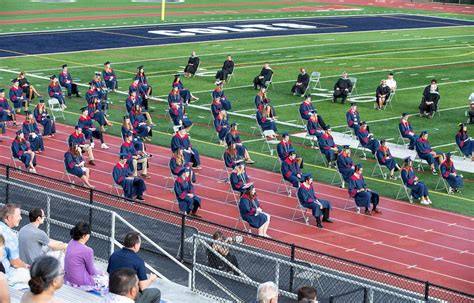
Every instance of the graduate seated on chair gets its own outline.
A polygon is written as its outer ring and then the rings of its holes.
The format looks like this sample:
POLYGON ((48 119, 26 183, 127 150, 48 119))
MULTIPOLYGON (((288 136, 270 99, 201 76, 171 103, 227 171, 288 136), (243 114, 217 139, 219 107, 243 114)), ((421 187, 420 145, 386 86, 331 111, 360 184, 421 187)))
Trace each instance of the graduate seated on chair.
POLYGON ((82 155, 81 148, 76 144, 70 146, 69 150, 65 153, 64 158, 64 163, 67 173, 71 174, 81 179, 86 187, 91 188, 95 188, 89 183, 90 177, 90 168, 85 167, 85 163, 84 159, 82 155))
POLYGON ((433 175, 438 175, 436 169, 444 160, 444 154, 440 152, 436 152, 432 149, 428 140, 428 131, 422 131, 416 143, 416 151, 419 158, 425 160, 430 166, 433 175))
POLYGON ((384 166, 388 168, 390 172, 390 174, 389 178, 392 180, 396 180, 397 178, 394 174, 394 172, 398 171, 401 169, 400 167, 391 154, 390 150, 386 144, 386 140, 382 139, 381 141, 380 139, 380 147, 377 149, 376 154, 376 158, 379 164, 384 166))
POLYGON ((399 130, 402 137, 405 138, 409 139, 410 143, 409 144, 408 149, 413 150, 415 149, 415 145, 417 140, 418 140, 418 135, 416 135, 412 126, 408 120, 409 116, 408 117, 408 113, 402 113, 402 116, 399 125, 399 130))
POLYGON ((197 56, 195 51, 192 51, 192 53, 188 60, 188 62, 186 66, 185 65, 184 73, 185 77, 189 78, 193 76, 194 76, 198 69, 200 62, 200 58, 197 56))
POLYGON ((344 104, 347 98, 351 93, 352 92, 353 84, 348 77, 348 73, 344 71, 341 76, 335 84, 334 87, 333 99, 333 103, 336 103, 338 98, 342 98, 342 104, 344 104))
POLYGON ((331 206, 330 202, 326 200, 318 199, 318 198, 314 190, 312 174, 307 173, 302 176, 304 181, 299 188, 297 193, 298 199, 303 207, 307 208, 312 210, 312 214, 316 220, 316 226, 319 228, 323 228, 321 221, 321 216, 323 217, 322 222, 333 223, 333 221, 329 218, 331 206))
POLYGON ((294 95, 298 95, 302 97, 304 97, 304 93, 305 93, 310 81, 310 76, 305 72, 307 71, 303 68, 300 69, 300 74, 298 75, 297 80, 293 87, 292 87, 291 91, 294 95))
POLYGON ((152 127, 155 125, 148 121, 147 121, 146 117, 142 112, 142 108, 139 104, 135 104, 132 109, 130 113, 130 121, 137 135, 144 139, 144 140, 151 141, 151 137, 153 136, 153 132, 152 127))
POLYGON ((298 188, 300 184, 300 182, 303 182, 302 173, 296 160, 296 153, 294 149, 290 149, 288 152, 288 156, 283 162, 282 160, 281 169, 281 173, 283 177, 287 182, 291 183, 293 187, 298 188))
MULTIPOLYGON (((257 122, 261 128, 263 132, 272 130, 275 134, 276 133, 278 132, 277 127, 275 121, 275 117, 273 117, 271 113, 272 112, 267 109, 270 109, 269 105, 265 107, 262 103, 258 108, 256 112, 256 116, 257 122)), ((270 137, 274 139, 277 135, 271 135, 270 137)))
POLYGON ((44 151, 44 142, 37 124, 33 116, 32 112, 28 111, 26 113, 25 111, 26 118, 23 124, 22 130, 24 134, 25 138, 29 142, 31 150, 35 152, 36 153, 40 153, 44 151))
POLYGON ((86 140, 85 136, 82 131, 82 127, 80 125, 76 125, 75 128, 74 132, 69 136, 67 140, 69 148, 74 145, 78 145, 81 150, 81 154, 85 152, 87 152, 89 161, 87 162, 91 165, 95 165, 92 145, 87 143, 86 140))
POLYGON ((53 98, 58 100, 62 109, 66 109, 67 108, 65 100, 64 95, 62 92, 61 86, 59 85, 57 77, 53 74, 50 78, 51 82, 48 87, 48 94, 50 98, 53 98))
POLYGON ((127 163, 133 172, 133 176, 136 177, 138 176, 139 164, 142 172, 141 175, 142 178, 147 179, 152 178, 147 174, 148 170, 148 163, 149 155, 141 151, 137 151, 134 145, 133 140, 133 132, 129 132, 125 135, 125 139, 120 148, 120 154, 127 154, 127 163))
POLYGON ((185 88, 182 82, 181 81, 181 75, 177 74, 176 74, 172 84, 172 88, 178 87, 179 93, 182 98, 185 105, 189 105, 191 102, 200 100, 199 99, 199 98, 194 96, 190 91, 189 89, 185 88))
POLYGON ((379 141, 372 136, 374 135, 370 133, 369 134, 367 122, 363 121, 359 130, 356 134, 359 141, 362 147, 369 149, 374 156, 376 152, 380 146, 379 141))
POLYGON ((263 212, 263 211, 258 200, 256 190, 252 183, 249 183, 244 186, 244 192, 241 197, 239 203, 239 209, 241 218, 246 222, 252 227, 258 229, 258 235, 269 238, 271 237, 267 234, 271 218, 269 214, 263 212))
POLYGON ((228 147, 234 144, 237 151, 238 156, 244 159, 247 164, 252 164, 256 163, 251 158, 249 153, 246 147, 242 142, 238 131, 238 124, 236 123, 231 123, 229 132, 227 134, 225 138, 226 143, 228 147))
POLYGON ((114 91, 119 88, 118 87, 118 82, 117 77, 113 69, 110 65, 110 61, 108 61, 104 63, 104 68, 102 72, 102 77, 108 89, 114 91))
POLYGON ((215 78, 216 80, 225 81, 227 82, 228 75, 233 73, 235 64, 234 65, 234 61, 232 59, 231 55, 228 55, 226 61, 224 62, 222 67, 221 70, 217 71, 215 78))
POLYGON ((180 211, 189 215, 193 217, 201 218, 202 217, 196 213, 201 206, 201 199, 195 194, 193 185, 190 176, 191 172, 190 168, 186 168, 181 171, 179 176, 175 181, 174 186, 174 190, 179 207, 180 211))
POLYGON ((349 145, 344 145, 342 151, 338 154, 337 159, 337 168, 339 172, 342 176, 345 182, 348 183, 350 182, 350 179, 354 172, 355 166, 355 165, 350 156, 351 156, 351 152, 350 147, 349 145))
POLYGON ((43 134, 42 132, 43 137, 47 136, 49 137, 53 137, 56 132, 55 124, 54 119, 51 119, 48 112, 44 102, 44 98, 40 97, 39 102, 33 111, 35 120, 43 126, 43 134))
POLYGON ((366 183, 362 174, 363 171, 362 164, 357 164, 355 167, 354 174, 351 176, 348 189, 350 195, 355 201, 357 207, 364 207, 366 215, 371 215, 377 213, 382 213, 377 207, 379 203, 379 194, 369 189, 366 183), (372 210, 370 210, 370 204, 372 204, 372 210))
POLYGON ((459 123, 460 129, 458 133, 457 133, 455 138, 456 142, 457 145, 465 157, 470 158, 471 158, 471 161, 474 161, 474 142, 472 138, 468 135, 467 129, 467 125, 463 123, 461 123, 460 125, 459 123))
POLYGON ((315 111, 311 98, 311 95, 307 94, 309 95, 306 95, 304 101, 300 104, 299 109, 300 117, 304 120, 309 120, 311 116, 315 111))
POLYGON ((143 103, 142 104, 145 110, 148 110, 148 100, 150 96, 151 96, 153 92, 152 87, 148 82, 146 74, 145 74, 143 65, 137 67, 137 73, 135 76, 134 81, 137 85, 137 93, 141 98, 143 103))
POLYGON ((184 154, 185 163, 192 162, 195 169, 200 169, 202 168, 200 159, 200 155, 198 150, 192 146, 190 139, 184 126, 180 126, 178 132, 172 137, 171 144, 171 151, 174 152, 178 149, 182 149, 184 154))
POLYGON ((171 172, 176 178, 180 175, 182 171, 188 168, 190 169, 190 176, 192 183, 196 183, 196 176, 193 170, 192 169, 192 163, 186 163, 184 157, 183 153, 183 149, 180 148, 175 151, 170 159, 169 163, 169 167, 171 172))
POLYGON ((218 98, 219 98, 220 102, 221 103, 224 110, 229 111, 232 107, 231 103, 225 95, 223 89, 223 81, 216 81, 215 83, 217 87, 216 87, 212 93, 212 99, 214 100, 218 98))
POLYGON ((251 182, 250 179, 247 174, 245 168, 245 164, 243 160, 237 160, 232 164, 232 168, 233 168, 232 172, 230 175, 229 179, 231 186, 234 191, 238 191, 241 195, 245 192, 245 188, 244 190, 245 185, 251 182))
POLYGON ((20 160, 24 164, 26 168, 29 172, 36 173, 35 167, 36 165, 36 155, 34 151, 29 147, 27 142, 21 129, 16 132, 16 136, 12 143, 11 147, 12 155, 15 158, 20 160))
POLYGON ((182 125, 189 131, 190 131, 193 124, 193 123, 184 112, 184 107, 180 106, 179 103, 171 103, 171 105, 168 111, 171 118, 173 122, 173 125, 176 126, 182 125))
POLYGON ((421 103, 419 106, 420 112, 420 117, 427 117, 431 119, 433 115, 437 110, 440 97, 437 81, 434 78, 432 81, 431 79, 431 84, 425 87, 422 98, 421 103))
MULTIPOLYGON (((289 141, 290 137, 288 133, 289 132, 283 132, 282 135, 282 139, 277 145, 277 152, 279 157, 282 162, 286 160, 288 158, 290 149, 291 150, 296 150, 293 146, 292 142, 289 141)), ((298 165, 299 168, 303 168, 303 158, 297 155, 296 157, 296 161, 298 165)))
POLYGON ((455 192, 460 192, 460 188, 463 187, 463 176, 460 174, 458 174, 454 166, 454 164, 451 158, 452 154, 447 152, 446 157, 446 161, 442 162, 439 168, 442 176, 442 178, 446 180, 450 187, 450 191, 455 192))
POLYGON ((419 180, 415 173, 413 169, 413 162, 410 156, 404 159, 404 164, 401 171, 401 177, 404 185, 411 190, 411 196, 416 199, 420 199, 420 203, 424 205, 428 205, 432 203, 429 197, 429 192, 427 187, 425 183, 419 180))
POLYGON ((324 129, 326 126, 323 121, 321 116, 317 114, 317 110, 313 110, 311 114, 310 118, 308 119, 306 127, 307 131, 310 136, 316 136, 317 140, 319 141, 321 137, 324 133, 324 129))
POLYGON ((353 129, 356 135, 359 130, 361 121, 359 112, 358 112, 357 108, 357 104, 353 102, 353 104, 352 102, 350 108, 346 113, 346 119, 347 125, 348 127, 353 129))
POLYGON ((59 82, 62 87, 66 88, 69 99, 73 96, 71 95, 74 94, 79 98, 81 97, 76 83, 74 83, 70 73, 68 71, 68 66, 69 65, 66 64, 62 65, 62 70, 60 74, 59 75, 59 82))
POLYGON ((125 198, 132 199, 136 196, 136 200, 144 201, 143 195, 146 189, 145 181, 141 178, 135 177, 130 167, 128 166, 127 161, 128 154, 124 153, 120 153, 119 156, 120 160, 113 168, 112 174, 114 181, 117 185, 121 186, 123 190, 125 198))
POLYGON ((266 82, 271 80, 272 79, 273 71, 270 67, 268 63, 265 63, 259 75, 256 76, 253 81, 254 89, 267 88, 266 83, 266 82))
POLYGON ((324 133, 320 138, 318 142, 319 144, 320 150, 325 156, 328 162, 329 166, 334 167, 335 167, 336 163, 335 163, 337 155, 338 155, 341 150, 341 147, 335 144, 334 139, 331 132, 331 127, 330 125, 326 125, 326 129, 325 127, 324 133))
POLYGON ((12 86, 10 87, 9 94, 10 101, 11 101, 16 112, 18 115, 21 111, 22 106, 23 107, 27 107, 25 105, 27 104, 28 100, 25 95, 25 94, 22 89, 19 85, 19 80, 16 78, 11 81, 12 82, 12 86))
POLYGON ((391 93, 391 89, 390 88, 387 84, 385 79, 381 80, 380 84, 376 89, 376 103, 375 105, 377 110, 382 110, 385 106, 386 105, 388 100, 391 93))
POLYGON ((90 144, 93 149, 94 145, 94 138, 100 140, 101 144, 101 149, 109 149, 109 148, 105 142, 104 138, 103 133, 102 131, 97 129, 94 123, 94 122, 89 115, 89 111, 87 107, 84 107, 80 109, 82 113, 82 114, 79 118, 77 124, 81 128, 86 140, 90 140, 90 144))
POLYGON ((222 110, 214 120, 214 128, 218 136, 221 147, 226 145, 225 140, 225 138, 230 128, 228 120, 227 113, 225 110, 222 110))
POLYGON ((16 118, 16 114, 15 112, 9 104, 8 100, 5 97, 5 90, 2 88, 0 88, 0 124, 1 122, 4 126, 5 122, 9 121, 13 121, 13 125, 17 127, 16 118))

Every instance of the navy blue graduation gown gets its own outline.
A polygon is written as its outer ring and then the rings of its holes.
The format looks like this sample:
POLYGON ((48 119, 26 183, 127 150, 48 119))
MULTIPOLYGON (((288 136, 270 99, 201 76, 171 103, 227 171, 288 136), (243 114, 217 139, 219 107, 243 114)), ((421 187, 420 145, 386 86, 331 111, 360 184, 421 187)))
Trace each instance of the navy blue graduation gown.
POLYGON ((409 147, 412 148, 414 147, 418 138, 418 136, 414 134, 414 131, 412 126, 407 120, 406 122, 402 120, 401 120, 399 124, 399 130, 403 138, 406 138, 410 140, 410 142, 409 147))
POLYGON ((172 137, 171 144, 171 150, 174 154, 179 148, 183 149, 183 154, 186 162, 193 162, 193 167, 199 166, 201 162, 200 161, 200 156, 198 150, 192 147, 189 136, 187 134, 183 136, 182 136, 178 133, 177 133, 172 137), (189 151, 189 147, 190 148, 192 152, 189 151))
POLYGON ((256 113, 256 118, 258 123, 263 130, 263 131, 272 130, 275 132, 277 132, 277 128, 275 122, 272 120, 268 118, 264 117, 263 113, 261 111, 257 110, 256 113))
POLYGON ((172 120, 174 125, 177 126, 181 124, 181 122, 183 126, 187 128, 193 124, 193 123, 184 113, 182 107, 177 107, 179 108, 171 108, 167 111, 169 111, 169 114, 172 120))
POLYGON ((219 97, 222 105, 223 109, 227 111, 231 109, 232 108, 230 100, 228 100, 223 91, 218 88, 217 88, 212 92, 212 96, 213 100, 219 97))
POLYGON ((462 187, 463 185, 463 178, 459 175, 453 176, 455 175, 451 175, 457 172, 454 166, 454 163, 451 163, 451 167, 449 169, 446 163, 446 161, 445 161, 440 165, 440 169, 442 177, 447 181, 450 187, 454 189, 458 189, 462 187))
MULTIPOLYGON (((26 151, 31 150, 28 146, 26 140, 19 141, 18 139, 14 139, 12 143, 11 150, 12 150, 12 154, 15 158, 19 159, 24 163, 26 168, 29 168, 29 164, 31 160, 31 154, 27 153, 26 152, 26 151)), ((33 160, 33 166, 36 166, 36 156, 33 160)))
POLYGON ((474 144, 472 139, 468 136, 467 132, 458 132, 456 135, 455 139, 456 143, 462 152, 466 157, 471 157, 473 152, 474 144))
POLYGON ((353 168, 355 165, 351 158, 342 154, 339 154, 337 158, 337 166, 338 170, 341 174, 342 175, 345 182, 348 183, 350 182, 350 178, 353 174, 354 172, 354 168, 353 168))
POLYGON ((415 174, 413 168, 409 167, 406 167, 401 170, 401 177, 403 182, 405 186, 411 189, 411 194, 415 199, 419 199, 422 197, 429 196, 428 188, 427 187, 425 183, 420 181, 415 181, 415 174))
POLYGON ((179 104, 179 107, 182 107, 183 105, 183 100, 180 94, 179 95, 179 91, 176 95, 173 90, 168 95, 168 103, 170 108, 171 106, 171 104, 175 103, 179 104))
POLYGON ((354 198, 355 202, 358 207, 363 207, 369 209, 370 203, 372 203, 375 209, 379 201, 379 195, 375 192, 370 190, 368 191, 357 192, 357 190, 368 187, 362 175, 356 176, 354 173, 350 178, 349 186, 348 189, 350 196, 354 198))
POLYGON ((302 119, 307 120, 309 120, 312 114, 313 111, 314 113, 314 108, 312 104, 313 103, 309 103, 303 102, 300 104, 299 111, 300 115, 302 119))
POLYGON ((242 159, 242 157, 237 153, 233 156, 226 150, 223 157, 224 157, 224 162, 226 167, 231 168, 232 168, 233 164, 237 161, 242 159))
POLYGON ((222 111, 224 109, 222 104, 221 102, 213 101, 211 105, 211 112, 213 116, 214 120, 219 115, 220 111, 222 111))
POLYGON ((281 161, 284 161, 289 155, 288 151, 291 149, 294 149, 292 144, 290 141, 286 142, 282 140, 281 142, 277 144, 277 152, 279 157, 281 161))
POLYGON ((240 192, 241 194, 245 192, 247 190, 242 188, 245 184, 250 182, 250 180, 248 176, 245 171, 241 174, 237 174, 236 172, 232 172, 229 179, 230 179, 230 183, 233 190, 236 191, 240 192))
POLYGON ((308 188, 303 182, 297 192, 298 199, 301 205, 304 207, 312 210, 312 215, 315 217, 319 217, 323 215, 323 209, 332 209, 330 202, 326 200, 322 200, 317 198, 313 185, 310 185, 308 188))
POLYGON ((7 99, 5 98, 0 98, 0 122, 8 121, 9 119, 9 117, 6 111, 7 110, 12 111, 12 109, 9 104, 7 99))
POLYGON ((350 110, 346 112, 346 117, 347 125, 351 128, 352 128, 356 131, 358 131, 360 127, 360 116, 358 111, 357 110, 355 111, 350 110))
POLYGON ((125 197, 131 199, 135 196, 143 196, 144 191, 146 190, 146 186, 144 180, 138 177, 133 177, 132 169, 125 163, 123 167, 119 162, 114 167, 112 172, 113 178, 116 184, 120 185, 123 189, 125 197), (132 179, 127 179, 129 176, 134 178, 132 179))
POLYGON ((319 122, 319 120, 310 118, 311 119, 308 119, 306 128, 307 128, 308 133, 313 136, 316 136, 318 139, 318 141, 323 134, 324 132, 319 122))
POLYGON ((201 205, 201 199, 195 195, 194 190, 194 186, 189 178, 184 179, 178 176, 174 184, 174 190, 179 206, 180 211, 188 213, 192 211, 196 211, 201 205), (189 194, 194 194, 193 198, 186 196, 189 194))
POLYGON ((46 107, 40 114, 39 108, 37 107, 36 106, 33 113, 35 120, 43 126, 43 136, 48 136, 55 133, 56 132, 54 120, 50 118, 46 109, 46 107))
POLYGON ((386 166, 390 171, 396 167, 396 161, 394 160, 388 147, 387 146, 385 150, 381 145, 377 150, 376 153, 376 157, 379 164, 382 165, 386 166))
POLYGON ((172 85, 173 89, 174 87, 178 87, 179 93, 180 95, 183 99, 185 104, 189 104, 190 103, 191 95, 190 91, 188 89, 184 88, 184 86, 181 81, 177 82, 174 82, 172 85))
POLYGON ((439 165, 438 160, 434 158, 432 154, 431 153, 432 150, 429 142, 419 137, 416 142, 416 151, 419 157, 424 160, 430 165, 435 163, 436 161, 436 165, 439 165))
POLYGON ((299 184, 302 180, 301 175, 302 173, 298 166, 296 159, 292 160, 291 159, 287 158, 282 162, 281 167, 281 172, 284 179, 289 182, 292 183, 293 187, 298 188, 299 184), (299 173, 300 177, 297 176, 299 173))
POLYGON ((24 121, 22 129, 24 136, 28 141, 30 144, 30 148, 34 151, 44 151, 44 145, 43 138, 40 133, 39 129, 36 123, 37 122, 30 123, 26 123, 28 122, 24 121), (37 137, 33 138, 34 137, 33 133, 37 137))
POLYGON ((65 104, 65 99, 60 86, 59 84, 54 85, 51 83, 48 87, 48 94, 50 98, 56 98, 59 102, 61 104, 65 104))
POLYGON ((76 165, 80 164, 83 160, 84 161, 82 156, 80 155, 76 156, 76 157, 69 151, 67 151, 64 155, 64 164, 68 173, 72 174, 80 178, 85 174, 82 168, 76 165))
POLYGON ((229 131, 229 124, 227 119, 220 119, 220 117, 219 116, 214 119, 214 126, 215 130, 218 134, 219 139, 224 141, 227 134, 229 131))
POLYGON ((257 209, 259 206, 259 202, 257 198, 252 199, 246 194, 241 196, 239 203, 239 208, 240 214, 242 219, 248 223, 251 227, 255 228, 259 228, 267 222, 268 218, 266 214, 262 213, 257 214, 257 209))
POLYGON ((131 121, 133 127, 139 137, 144 138, 152 135, 151 131, 148 130, 148 127, 146 123, 146 119, 144 115, 142 114, 134 113, 132 110, 132 114, 130 116, 130 123, 131 121))
POLYGON ((92 120, 89 116, 85 117, 84 116, 80 116, 80 117, 77 124, 82 128, 82 131, 86 139, 89 140, 93 137, 93 131, 90 129, 95 127, 92 120))
POLYGON ((111 68, 107 70, 104 69, 102 72, 102 77, 108 89, 109 89, 113 90, 118 88, 118 83, 117 78, 112 68, 111 68))
POLYGON ((10 100, 13 104, 14 108, 17 109, 21 108, 23 106, 23 102, 26 100, 25 96, 21 87, 18 87, 16 88, 12 86, 9 91, 9 96, 10 100))
POLYGON ((69 146, 76 145, 82 145, 86 144, 86 141, 84 133, 82 133, 79 135, 76 134, 76 132, 73 132, 68 138, 68 142, 69 146))
POLYGON ((225 138, 225 139, 227 146, 231 146, 232 144, 236 144, 236 147, 238 156, 243 158, 245 157, 245 153, 247 149, 242 143, 240 136, 237 132, 231 133, 232 132, 228 132, 225 138))
POLYGON ((319 138, 319 141, 318 141, 321 152, 325 155, 327 160, 330 161, 334 161, 336 158, 336 154, 334 150, 331 148, 337 147, 332 136, 325 133, 319 138))
POLYGON ((369 133, 367 129, 359 129, 357 133, 357 136, 359 141, 363 147, 369 149, 373 155, 374 154, 375 154, 380 145, 378 141, 372 137, 369 138, 369 133))

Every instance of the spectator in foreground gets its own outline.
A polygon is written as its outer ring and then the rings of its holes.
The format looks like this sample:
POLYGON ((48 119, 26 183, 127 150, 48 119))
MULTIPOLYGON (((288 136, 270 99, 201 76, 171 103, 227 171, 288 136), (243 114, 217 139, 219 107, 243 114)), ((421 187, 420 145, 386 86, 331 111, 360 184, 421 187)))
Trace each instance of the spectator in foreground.
MULTIPOLYGON (((159 289, 150 287, 150 286, 158 277, 153 273, 147 276, 144 260, 138 255, 141 245, 141 235, 137 232, 128 232, 124 239, 124 247, 121 249, 116 251, 110 256, 107 271, 112 277, 116 271, 125 268, 133 270, 137 276, 139 281, 138 284, 140 292, 138 294, 135 300, 136 303, 160 303, 161 293, 159 289)), ((110 280, 110 284, 112 284, 113 280, 110 280)), ((112 293, 113 288, 109 289, 112 293)))
POLYGON ((300 288, 299 288, 297 292, 298 296, 298 303, 317 303, 317 293, 315 288, 314 287, 304 286, 300 288))
POLYGON ((17 227, 21 220, 21 213, 20 206, 16 204, 10 203, 0 207, 0 234, 5 238, 5 244, 3 250, 4 254, 1 262, 8 280, 9 284, 22 283, 27 283, 30 278, 26 263, 19 258, 18 240, 18 236, 13 230, 13 228, 17 227))
MULTIPOLYGON (((10 303, 10 298, 8 288, 8 283, 5 274, 5 270, 1 262, 0 263, 0 303, 10 303)), ((3 252, 4 248, 5 240, 2 234, 0 234, 0 261, 3 257, 3 252)))
POLYGON ((52 303, 61 303, 65 301, 54 297, 55 292, 63 286, 64 282, 64 272, 61 267, 60 262, 55 258, 51 256, 42 256, 34 261, 30 269, 31 278, 29 282, 29 291, 25 292, 21 299, 21 303, 41 303, 45 302, 52 303))
MULTIPOLYGON (((212 239, 218 241, 212 243, 212 249, 223 257, 235 267, 238 269, 239 268, 238 261, 235 255, 231 254, 228 244, 234 241, 238 243, 242 242, 242 236, 233 238, 231 237, 225 239, 221 231, 217 231, 213 234, 212 239)), ((236 274, 239 274, 233 268, 222 260, 216 255, 210 251, 208 253, 208 258, 211 266, 215 268, 219 269, 236 274)))
POLYGON ((133 269, 124 268, 115 271, 110 275, 109 280, 109 292, 102 302, 103 303, 130 303, 134 302, 137 297, 139 293, 139 288, 137 275, 133 269))
POLYGON ((273 282, 269 281, 270 282, 266 282, 259 285, 257 291, 257 302, 260 303, 277 303, 278 301, 278 289, 277 285, 273 282))
POLYGON ((29 219, 30 223, 22 227, 18 233, 20 258, 28 264, 32 264, 39 257, 43 256, 49 251, 55 251, 54 257, 59 258, 61 251, 65 251, 67 247, 66 243, 61 242, 49 239, 48 235, 38 227, 45 222, 45 211, 39 208, 34 208, 29 213, 29 219))
POLYGON ((108 277, 104 275, 95 268, 94 261, 94 250, 86 245, 91 235, 91 226, 85 222, 78 222, 70 232, 72 240, 68 244, 65 257, 65 275, 64 277, 66 284, 87 291, 100 291, 108 286, 108 277))

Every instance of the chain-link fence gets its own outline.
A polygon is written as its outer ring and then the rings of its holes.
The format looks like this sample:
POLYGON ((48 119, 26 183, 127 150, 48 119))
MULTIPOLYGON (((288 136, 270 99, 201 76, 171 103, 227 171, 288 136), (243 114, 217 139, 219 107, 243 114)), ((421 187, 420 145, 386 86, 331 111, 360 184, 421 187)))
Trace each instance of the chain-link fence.
MULTIPOLYGON (((130 226, 119 220, 115 220, 114 234, 110 235, 111 218, 100 212, 98 208, 114 212, 143 233, 151 241, 144 241, 140 253, 146 262, 174 281, 184 285, 188 285, 188 274, 178 265, 168 260, 168 254, 179 259, 189 267, 198 266, 193 279, 197 289, 210 295, 234 301, 233 295, 245 301, 254 300, 258 283, 268 281, 278 281, 279 289, 290 298, 300 286, 314 286, 322 297, 336 296, 335 302, 359 302, 360 292, 352 292, 365 286, 369 291, 370 302, 408 302, 419 301, 474 302, 474 296, 423 281, 414 279, 276 240, 261 237, 235 229, 146 204, 133 202, 112 194, 85 188, 55 179, 26 172, 0 164, 0 179, 10 182, 0 182, 0 203, 19 202, 29 208, 40 207, 46 210, 48 198, 52 222, 66 222, 68 226, 64 226, 50 224, 51 234, 59 240, 69 241, 69 228, 79 221, 85 221, 91 224, 95 233, 109 237, 121 242, 125 234, 130 231, 130 226), (239 279, 240 275, 225 275, 218 270, 209 271, 209 250, 203 245, 198 245, 195 252, 194 238, 211 239, 211 235, 219 230, 227 237, 243 239, 242 243, 232 243, 236 246, 236 257, 240 267, 248 279, 239 279), (20 185, 25 185, 36 190, 32 194, 20 185), (159 251, 152 243, 157 243, 164 251, 159 251), (71 203, 70 199, 80 202, 75 204, 71 203), (227 289, 232 295, 222 290, 227 289)), ((110 243, 96 236, 92 243, 97 256, 107 260, 110 253, 110 243)))

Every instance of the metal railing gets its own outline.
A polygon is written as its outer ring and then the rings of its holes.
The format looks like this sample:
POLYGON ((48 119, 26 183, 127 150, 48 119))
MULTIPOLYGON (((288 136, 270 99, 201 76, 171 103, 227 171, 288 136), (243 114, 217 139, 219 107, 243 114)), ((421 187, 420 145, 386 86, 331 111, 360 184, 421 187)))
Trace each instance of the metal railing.
MULTIPOLYGON (((103 235, 110 238, 109 230, 112 223, 112 218, 101 215, 103 210, 114 212, 124 220, 115 220, 115 231, 114 239, 121 239, 131 228, 122 221, 127 222, 143 233, 144 242, 140 251, 147 262, 160 268, 160 272, 175 282, 186 285, 190 282, 188 272, 174 261, 169 262, 169 256, 174 256, 185 264, 192 265, 195 257, 198 263, 206 267, 207 257, 204 250, 198 250, 195 255, 192 241, 195 234, 211 236, 217 229, 229 237, 242 236, 245 242, 243 247, 283 260, 278 277, 280 289, 290 294, 307 282, 296 264, 307 268, 326 272, 321 287, 328 297, 352 290, 349 284, 331 284, 328 276, 332 276, 371 282, 374 287, 396 289, 402 294, 416 298, 421 301, 474 302, 474 295, 387 271, 273 239, 265 238, 201 219, 189 217, 182 214, 158 207, 128 200, 121 197, 93 189, 86 188, 56 179, 26 172, 0 163, 0 199, 0 203, 12 202, 16 203, 26 201, 29 208, 40 207, 55 215, 50 217, 51 225, 46 224, 46 229, 58 229, 57 222, 66 222, 69 228, 79 221, 90 222, 96 235, 103 235), (25 191, 30 188, 35 189, 35 195, 28 195, 25 191), (162 249, 157 249, 151 242, 159 244, 162 249), (50 203, 46 203, 48 194, 51 198, 50 203), (70 203, 71 199, 82 203, 70 203)), ((95 253, 106 260, 110 254, 111 248, 110 242, 94 237, 94 241, 98 241, 95 253)), ((268 273, 272 265, 260 264, 256 257, 252 257, 255 262, 255 268, 268 273)), ((70 240, 69 231, 64 228, 59 234, 62 241, 70 240)), ((227 297, 226 293, 215 292, 216 297, 227 297)), ((250 254, 239 255, 239 260, 245 260, 250 254)), ((202 274, 198 273, 197 283, 203 280, 202 274)))

